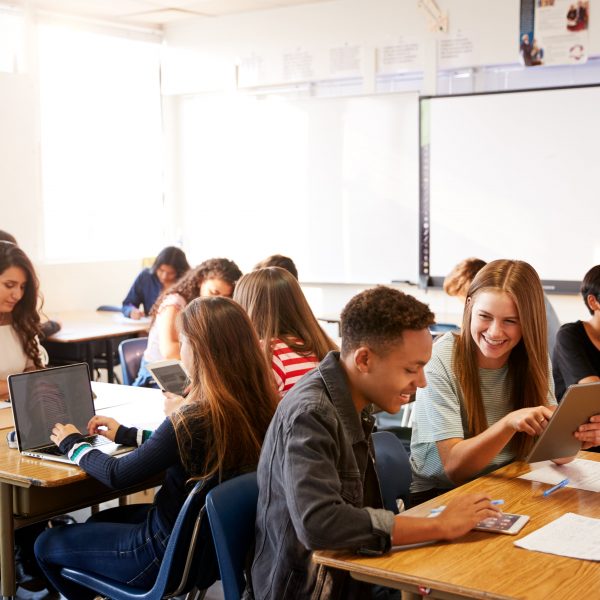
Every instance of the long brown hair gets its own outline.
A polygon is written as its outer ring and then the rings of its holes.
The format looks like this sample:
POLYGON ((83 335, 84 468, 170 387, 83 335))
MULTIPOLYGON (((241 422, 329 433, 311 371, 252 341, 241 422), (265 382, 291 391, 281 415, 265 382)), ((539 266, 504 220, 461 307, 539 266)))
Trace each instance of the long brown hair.
MULTIPOLYGON (((497 260, 489 263, 479 271, 468 290, 461 332, 457 337, 454 349, 454 369, 463 394, 469 436, 478 435, 488 427, 481 396, 476 344, 470 332, 473 304, 479 294, 487 291, 504 292, 510 295, 517 309, 523 337, 510 353, 508 365, 511 388, 511 402, 513 410, 547 404, 547 396, 549 388, 549 377, 547 339, 547 328, 543 289, 537 272, 527 262, 511 260, 497 260)), ((518 456, 523 456, 533 441, 531 437, 518 432, 513 439, 518 456)))
POLYGON ((232 296, 247 312, 264 346, 267 359, 270 364, 272 356, 271 342, 275 339, 281 339, 295 352, 304 356, 315 355, 320 362, 330 350, 338 350, 337 346, 325 333, 319 325, 296 279, 285 269, 278 267, 268 267, 247 274, 240 279, 232 296))
POLYGON ((192 477, 206 477, 243 470, 254 469, 257 465, 262 442, 278 401, 278 395, 272 383, 270 366, 266 362, 256 334, 248 317, 241 307, 231 299, 221 296, 194 299, 180 315, 180 331, 190 344, 192 355, 191 389, 186 404, 173 414, 172 418, 183 463, 192 477))
POLYGON ((24 352, 33 362, 37 369, 42 369, 43 365, 40 356, 37 337, 40 333, 40 319, 38 311, 38 302, 42 302, 39 296, 39 282, 32 263, 25 253, 16 245, 7 241, 0 241, 0 274, 12 267, 19 267, 26 274, 26 283, 23 296, 14 307, 11 313, 13 327, 20 338, 24 352))
POLYGON ((236 263, 228 259, 222 258, 213 258, 205 261, 196 267, 186 272, 184 276, 162 292, 157 299, 150 312, 154 322, 159 308, 165 297, 170 294, 179 294, 185 299, 186 304, 200 296, 200 290, 203 282, 208 279, 220 279, 231 285, 233 290, 237 281, 242 275, 240 270, 236 263))

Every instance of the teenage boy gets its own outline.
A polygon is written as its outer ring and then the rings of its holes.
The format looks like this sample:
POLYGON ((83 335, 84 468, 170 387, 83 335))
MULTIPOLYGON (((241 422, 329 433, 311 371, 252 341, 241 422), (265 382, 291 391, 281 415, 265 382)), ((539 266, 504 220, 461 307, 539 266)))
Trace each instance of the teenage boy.
POLYGON ((370 598, 371 591, 342 572, 320 568, 311 561, 311 551, 323 549, 347 549, 371 555, 387 552, 391 546, 437 539, 453 539, 466 533, 480 520, 498 513, 484 494, 464 496, 450 503, 440 517, 433 519, 396 516, 383 508, 379 485, 373 462, 371 405, 395 414, 417 389, 426 385, 423 368, 431 356, 432 341, 428 328, 435 319, 427 306, 396 290, 380 286, 360 293, 349 301, 341 316, 342 340, 341 354, 330 352, 316 369, 299 381, 280 403, 265 439, 258 467, 259 496, 256 526, 257 536, 252 575, 254 593, 257 600, 334 599, 370 598))

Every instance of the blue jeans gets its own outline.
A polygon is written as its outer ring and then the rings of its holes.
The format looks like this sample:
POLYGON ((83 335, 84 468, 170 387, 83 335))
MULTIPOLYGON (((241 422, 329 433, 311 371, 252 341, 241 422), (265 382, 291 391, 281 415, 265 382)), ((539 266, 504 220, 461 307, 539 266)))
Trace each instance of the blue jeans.
POLYGON ((139 370, 135 380, 133 381, 132 386, 157 388, 159 387, 152 375, 145 366, 149 363, 142 357, 139 370))
POLYGON ((77 524, 48 529, 41 534, 36 541, 34 549, 37 560, 46 577, 58 591, 70 600, 80 600, 93 599, 97 593, 67 580, 60 575, 61 568, 68 567, 88 571, 141 589, 150 589, 155 582, 170 535, 161 531, 152 513, 151 505, 132 505, 106 510, 93 516, 85 524, 77 524))

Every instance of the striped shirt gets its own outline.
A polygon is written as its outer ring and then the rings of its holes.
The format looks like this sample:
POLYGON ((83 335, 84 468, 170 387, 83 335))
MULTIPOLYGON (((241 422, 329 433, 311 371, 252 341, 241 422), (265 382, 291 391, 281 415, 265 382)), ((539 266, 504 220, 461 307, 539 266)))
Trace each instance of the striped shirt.
POLYGON ((280 396, 283 397, 297 382, 300 378, 318 365, 319 361, 316 355, 312 354, 306 355, 301 355, 289 347, 286 343, 279 339, 274 339, 271 344, 272 358, 272 368, 280 396))
MULTIPOLYGON (((451 332, 446 334, 434 344, 432 357, 425 368, 427 387, 418 390, 415 404, 411 443, 411 465, 413 473, 411 492, 422 492, 434 488, 449 489, 455 486, 447 477, 438 453, 436 442, 452 438, 466 438, 461 413, 464 398, 453 369, 453 353, 455 337, 451 332)), ((486 418, 489 427, 514 410, 510 400, 511 389, 508 364, 498 369, 479 369, 481 392, 486 418)), ((512 462, 516 457, 512 444, 508 443, 494 458, 481 473, 485 473, 512 462)), ((549 365, 548 404, 556 404, 551 366, 549 365)))

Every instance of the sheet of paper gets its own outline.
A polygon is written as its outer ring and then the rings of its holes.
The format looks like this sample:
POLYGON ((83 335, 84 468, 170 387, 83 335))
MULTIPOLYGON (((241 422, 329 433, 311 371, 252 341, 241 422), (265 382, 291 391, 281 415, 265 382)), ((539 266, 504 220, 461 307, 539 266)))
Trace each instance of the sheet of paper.
POLYGON ((568 487, 596 492, 600 492, 600 462, 581 459, 576 459, 572 462, 564 465, 557 465, 550 461, 545 461, 532 464, 532 471, 518 477, 527 480, 536 481, 549 484, 554 485, 565 479, 569 479, 568 487))
POLYGON ((7 409, 11 407, 11 403, 8 401, 0 400, 0 410, 5 409, 7 409))
POLYGON ((147 316, 143 317, 139 319, 133 319, 126 317, 120 313, 115 313, 113 316, 113 320, 119 324, 132 325, 136 325, 138 326, 142 324, 146 325, 151 322, 151 317, 147 316))
POLYGON ((571 513, 566 513, 556 520, 526 536, 514 542, 515 546, 530 550, 574 558, 588 560, 600 561, 600 520, 571 513))

